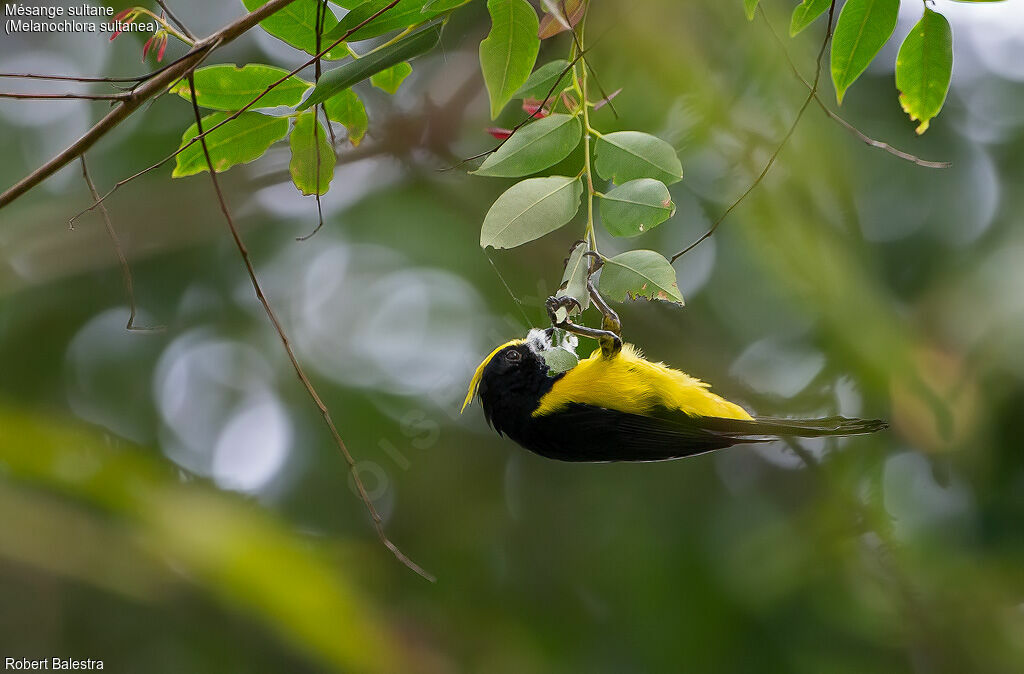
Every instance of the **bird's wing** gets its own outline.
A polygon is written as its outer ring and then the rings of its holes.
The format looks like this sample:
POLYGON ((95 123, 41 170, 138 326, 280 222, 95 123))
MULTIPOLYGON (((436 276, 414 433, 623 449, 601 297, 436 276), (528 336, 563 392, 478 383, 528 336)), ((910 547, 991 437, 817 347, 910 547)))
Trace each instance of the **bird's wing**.
POLYGON ((520 444, 546 457, 566 461, 598 462, 613 461, 659 461, 695 455, 741 443, 760 442, 769 439, 764 437, 744 437, 725 430, 703 428, 690 418, 676 420, 642 415, 577 403, 552 414, 534 418, 523 438, 514 437, 520 444))
POLYGON ((642 415, 577 403, 551 415, 535 418, 527 436, 515 439, 528 448, 542 455, 559 460, 592 462, 613 461, 658 461, 692 456, 737 444, 770 441, 781 436, 810 437, 872 433, 888 426, 882 421, 836 417, 802 420, 765 417, 752 420, 689 416, 676 410, 661 410, 653 415, 642 415))

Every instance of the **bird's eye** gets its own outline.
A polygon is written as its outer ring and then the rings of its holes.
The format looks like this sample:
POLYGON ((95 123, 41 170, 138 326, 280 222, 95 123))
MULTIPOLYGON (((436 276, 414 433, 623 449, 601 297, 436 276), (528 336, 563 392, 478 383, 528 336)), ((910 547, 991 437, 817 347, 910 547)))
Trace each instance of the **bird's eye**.
POLYGON ((516 350, 511 350, 505 355, 505 359, 509 362, 518 362, 522 359, 522 354, 516 350))

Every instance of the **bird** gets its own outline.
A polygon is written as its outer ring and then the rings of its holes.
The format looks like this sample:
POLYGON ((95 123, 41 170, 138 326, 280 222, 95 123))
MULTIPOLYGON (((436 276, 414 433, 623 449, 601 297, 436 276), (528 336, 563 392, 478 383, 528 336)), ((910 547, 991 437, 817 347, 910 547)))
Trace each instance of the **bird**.
POLYGON ((847 436, 878 432, 889 427, 884 420, 835 416, 812 419, 756 417, 739 405, 712 392, 708 384, 666 364, 647 360, 636 346, 619 341, 596 348, 591 355, 561 373, 547 363, 546 357, 558 349, 570 350, 575 344, 553 343, 553 330, 532 329, 525 338, 506 342, 489 353, 473 374, 462 411, 478 396, 488 425, 527 450, 551 459, 570 462, 652 462, 688 457, 739 444, 758 443, 789 437, 847 436))

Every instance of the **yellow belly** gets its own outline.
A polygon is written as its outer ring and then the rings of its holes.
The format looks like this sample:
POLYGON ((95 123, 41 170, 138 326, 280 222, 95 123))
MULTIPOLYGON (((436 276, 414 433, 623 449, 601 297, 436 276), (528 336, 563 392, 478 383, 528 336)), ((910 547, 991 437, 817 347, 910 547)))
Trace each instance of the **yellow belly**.
POLYGON ((749 420, 753 418, 743 408, 711 392, 708 384, 663 364, 646 361, 631 344, 624 344, 620 354, 611 358, 604 358, 599 348, 555 383, 550 391, 541 398, 540 403, 532 416, 541 416, 555 412, 574 402, 639 414, 643 414, 658 407, 682 411, 692 416, 701 416, 749 420))

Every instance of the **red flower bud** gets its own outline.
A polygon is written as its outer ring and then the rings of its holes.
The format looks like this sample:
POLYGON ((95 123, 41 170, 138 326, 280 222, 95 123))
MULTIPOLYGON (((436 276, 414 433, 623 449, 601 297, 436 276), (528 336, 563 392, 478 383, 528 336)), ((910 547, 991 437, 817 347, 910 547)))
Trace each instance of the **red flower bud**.
POLYGON ((528 98, 523 100, 522 109, 534 118, 543 118, 549 115, 550 111, 541 106, 541 101, 528 98))
POLYGON ((157 56, 157 61, 161 62, 163 58, 168 42, 168 36, 165 34, 162 38, 160 47, 157 56))
POLYGON ((509 129, 494 127, 490 127, 486 129, 488 133, 498 140, 504 140, 508 138, 512 135, 512 131, 509 129))
MULTIPOLYGON (((127 18, 127 20, 123 23, 132 23, 137 16, 134 8, 129 8, 124 10, 115 16, 115 24, 121 23, 121 20, 127 18)), ((122 29, 118 29, 110 36, 110 41, 113 41, 116 37, 122 33, 122 29)))

